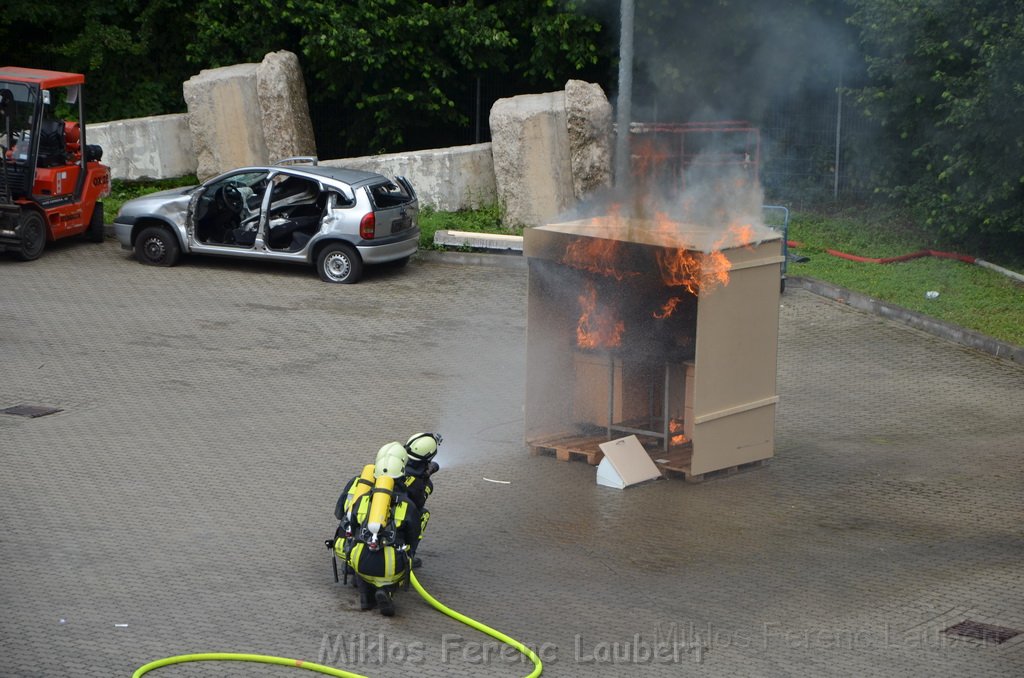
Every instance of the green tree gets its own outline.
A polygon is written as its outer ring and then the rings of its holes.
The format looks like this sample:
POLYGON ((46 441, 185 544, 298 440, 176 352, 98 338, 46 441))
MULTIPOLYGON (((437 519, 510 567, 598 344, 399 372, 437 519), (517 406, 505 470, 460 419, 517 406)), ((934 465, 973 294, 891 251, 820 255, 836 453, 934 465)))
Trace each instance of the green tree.
POLYGON ((572 3, 503 0, 491 2, 431 0, 415 3, 392 0, 351 0, 345 3, 256 0, 240 16, 235 5, 219 0, 201 0, 196 16, 197 34, 188 51, 192 62, 213 65, 256 60, 272 49, 291 49, 300 55, 312 101, 335 110, 329 125, 319 125, 318 144, 328 135, 341 138, 341 148, 350 153, 402 150, 408 138, 436 127, 467 125, 466 115, 455 106, 455 96, 472 86, 477 76, 508 77, 522 86, 564 84, 564 80, 598 62, 600 23, 575 12, 572 3))
POLYGON ((888 193, 921 208, 930 226, 943 234, 983 249, 1004 245, 1024 235, 1024 59, 1024 13, 1018 0, 967 0, 957 3, 928 0, 851 0, 856 9, 851 20, 860 30, 872 84, 857 91, 859 102, 886 130, 894 158, 885 187, 888 193))
POLYGON ((91 122, 184 111, 181 83, 192 74, 184 56, 184 42, 191 33, 191 12, 193 0, 153 0, 149 2, 134 0, 85 0, 73 4, 65 0, 48 3, 14 0, 5 14, 5 21, 0 27, 0 59, 5 64, 82 73, 86 75, 87 111, 91 122))
POLYGON ((30 0, 11 0, 0 25, 0 63, 86 73, 89 119, 97 121, 183 111, 182 83, 201 69, 261 60, 267 52, 287 49, 300 57, 312 103, 325 113, 317 126, 317 141, 335 151, 353 154, 406 149, 411 139, 445 139, 445 130, 468 126, 466 112, 455 102, 470 100, 478 79, 500 81, 504 92, 515 93, 562 86, 567 78, 606 73, 607 58, 601 48, 602 24, 578 12, 573 0, 427 0, 411 3, 394 0, 254 0, 243 7, 223 0, 61 0, 45 4, 30 0))

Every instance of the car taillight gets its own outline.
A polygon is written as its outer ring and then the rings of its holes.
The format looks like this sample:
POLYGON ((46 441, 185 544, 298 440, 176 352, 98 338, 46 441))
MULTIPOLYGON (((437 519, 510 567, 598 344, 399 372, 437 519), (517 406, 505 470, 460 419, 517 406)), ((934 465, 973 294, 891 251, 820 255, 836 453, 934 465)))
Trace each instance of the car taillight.
POLYGON ((363 216, 360 222, 359 231, 360 237, 364 239, 373 239, 375 232, 375 214, 371 212, 363 216))

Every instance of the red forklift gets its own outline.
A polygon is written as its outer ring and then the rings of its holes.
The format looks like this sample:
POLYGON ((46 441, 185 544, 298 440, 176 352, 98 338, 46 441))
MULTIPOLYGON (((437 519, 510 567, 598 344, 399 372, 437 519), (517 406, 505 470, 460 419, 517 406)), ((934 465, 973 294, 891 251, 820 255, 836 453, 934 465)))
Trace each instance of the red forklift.
POLYGON ((26 261, 38 259, 48 242, 81 234, 92 242, 102 242, 105 234, 102 198, 110 194, 110 169, 101 163, 102 149, 95 145, 87 145, 82 91, 85 77, 77 74, 10 66, 0 68, 0 252, 11 251, 16 258, 26 261))

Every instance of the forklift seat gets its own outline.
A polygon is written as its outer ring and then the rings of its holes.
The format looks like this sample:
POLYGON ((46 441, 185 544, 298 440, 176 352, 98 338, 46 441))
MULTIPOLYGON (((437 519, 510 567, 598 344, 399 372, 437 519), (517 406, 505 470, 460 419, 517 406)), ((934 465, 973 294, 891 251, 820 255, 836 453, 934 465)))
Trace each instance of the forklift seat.
POLYGON ((37 167, 51 167, 66 164, 67 160, 66 155, 65 126, 63 121, 51 119, 44 119, 40 126, 39 155, 37 162, 37 167))

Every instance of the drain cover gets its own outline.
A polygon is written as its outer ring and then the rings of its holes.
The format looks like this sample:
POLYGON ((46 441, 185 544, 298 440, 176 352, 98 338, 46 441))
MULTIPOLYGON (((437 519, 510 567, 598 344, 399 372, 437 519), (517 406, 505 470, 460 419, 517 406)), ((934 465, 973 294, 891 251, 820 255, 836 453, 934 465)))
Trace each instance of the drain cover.
POLYGON ((32 418, 44 416, 62 411, 63 409, 49 406, 29 405, 24 404, 1 409, 0 413, 22 416, 32 418))
POLYGON ((1010 628, 966 620, 944 630, 946 635, 954 635, 972 638, 988 642, 989 641, 1000 644, 1020 634, 1021 632, 1010 628))

